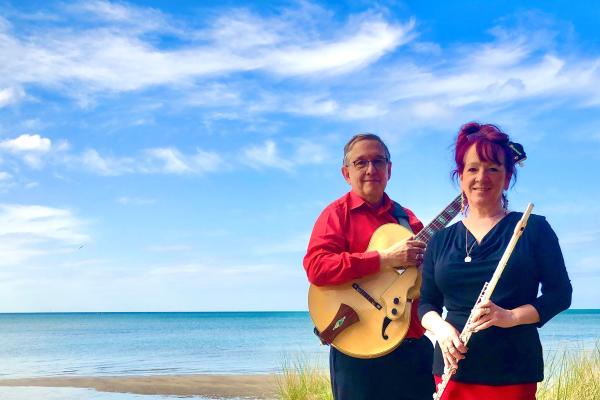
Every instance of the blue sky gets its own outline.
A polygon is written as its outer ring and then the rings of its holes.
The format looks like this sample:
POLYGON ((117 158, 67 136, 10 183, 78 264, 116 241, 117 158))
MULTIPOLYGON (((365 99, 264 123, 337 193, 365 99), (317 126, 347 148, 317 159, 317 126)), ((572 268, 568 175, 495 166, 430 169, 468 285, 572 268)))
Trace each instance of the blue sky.
POLYGON ((574 289, 574 308, 598 308, 600 280, 600 187, 600 45, 597 34, 600 7, 595 2, 411 1, 325 3, 302 1, 283 2, 183 1, 113 2, 99 0, 78 2, 0 2, 0 312, 70 311, 306 310, 307 283, 301 263, 312 226, 323 207, 349 190, 340 173, 342 146, 352 134, 363 131, 378 133, 389 143, 394 168, 387 192, 427 222, 459 192, 450 178, 452 140, 461 124, 473 120, 498 124, 526 148, 529 158, 509 194, 511 208, 520 211, 533 201, 536 213, 546 216, 559 236, 574 289))

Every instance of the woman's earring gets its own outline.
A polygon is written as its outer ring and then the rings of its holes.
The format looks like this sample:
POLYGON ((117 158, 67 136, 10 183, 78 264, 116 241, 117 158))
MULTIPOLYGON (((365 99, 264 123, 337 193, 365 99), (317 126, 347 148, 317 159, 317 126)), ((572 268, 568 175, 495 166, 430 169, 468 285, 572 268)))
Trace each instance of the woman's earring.
POLYGON ((465 196, 463 191, 461 191, 461 204, 460 213, 464 215, 466 211, 466 206, 467 200, 466 202, 465 196))
POLYGON ((509 202, 507 197, 506 192, 503 192, 502 196, 503 206, 505 212, 508 211, 508 206, 509 202))

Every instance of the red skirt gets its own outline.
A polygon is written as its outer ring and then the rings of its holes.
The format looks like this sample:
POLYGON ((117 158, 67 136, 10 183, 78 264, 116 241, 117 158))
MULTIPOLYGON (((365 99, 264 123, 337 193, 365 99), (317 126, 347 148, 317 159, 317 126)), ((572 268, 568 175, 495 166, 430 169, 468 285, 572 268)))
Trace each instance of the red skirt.
MULTIPOLYGON (((496 386, 479 384, 463 383, 450 380, 440 400, 536 400, 537 383, 532 383, 496 386)), ((436 388, 441 381, 441 376, 435 375, 436 388)))

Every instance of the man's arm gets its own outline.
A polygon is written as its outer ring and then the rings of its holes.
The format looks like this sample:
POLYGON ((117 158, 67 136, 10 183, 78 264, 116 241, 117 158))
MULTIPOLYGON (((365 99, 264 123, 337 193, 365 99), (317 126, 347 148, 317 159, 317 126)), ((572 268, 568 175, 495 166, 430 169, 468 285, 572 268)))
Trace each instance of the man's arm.
POLYGON ((400 266, 417 266, 421 263, 425 246, 423 242, 412 240, 395 244, 387 249, 379 251, 357 252, 350 252, 346 237, 345 227, 345 214, 340 210, 332 207, 325 210, 320 216, 315 224, 304 261, 304 265, 309 281, 317 286, 336 285, 345 283, 379 271, 382 268, 392 268, 400 266))
POLYGON ((313 229, 303 264, 310 282, 318 286, 342 284, 379 271, 380 267, 379 253, 375 251, 363 252, 350 252, 344 230, 345 217, 341 211, 333 207, 328 207, 318 218, 313 229))

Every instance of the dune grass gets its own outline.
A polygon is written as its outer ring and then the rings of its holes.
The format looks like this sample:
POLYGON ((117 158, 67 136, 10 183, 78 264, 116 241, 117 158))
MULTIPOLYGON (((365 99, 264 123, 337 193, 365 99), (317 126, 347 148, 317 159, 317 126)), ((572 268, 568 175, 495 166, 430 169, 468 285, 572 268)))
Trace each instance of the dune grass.
POLYGON ((310 360, 305 357, 300 357, 293 360, 288 358, 284 359, 281 375, 277 376, 278 394, 278 398, 282 400, 333 400, 328 372, 314 360, 310 360))
MULTIPOLYGON (((600 400, 600 341, 593 350, 566 351, 546 360, 546 379, 538 385, 537 400, 600 400)), ((278 376, 278 398, 282 400, 332 400, 329 377, 328 372, 315 362, 310 362, 305 359, 298 359, 294 361, 285 360, 282 370, 282 374, 278 376)))
POLYGON ((600 341, 593 350, 589 351, 582 350, 578 352, 563 352, 546 361, 546 379, 538 385, 537 400, 596 400, 600 399, 600 341))

